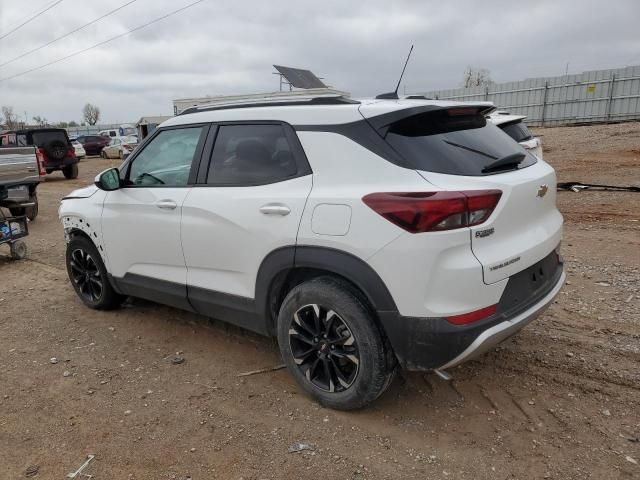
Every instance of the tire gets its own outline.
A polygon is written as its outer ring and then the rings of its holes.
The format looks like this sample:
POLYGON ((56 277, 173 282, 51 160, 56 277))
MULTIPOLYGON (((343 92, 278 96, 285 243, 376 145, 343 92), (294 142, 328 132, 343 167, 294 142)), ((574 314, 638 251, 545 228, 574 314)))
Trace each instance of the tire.
POLYGON ((26 243, 20 240, 18 240, 10 244, 10 250, 11 258, 15 260, 20 260, 26 258, 28 253, 28 249, 26 243))
POLYGON ((105 152, 103 151, 101 151, 100 154, 101 158, 106 159, 108 158, 105 152))
POLYGON ((119 307, 126 298, 116 292, 111 285, 103 262, 94 244, 87 238, 83 236, 74 236, 67 245, 66 254, 66 263, 68 276, 76 292, 85 305, 95 310, 110 310, 119 307))
POLYGON ((66 157, 69 146, 64 142, 60 140, 52 140, 43 146, 44 151, 49 158, 58 162, 62 161, 66 157))
POLYGON ((27 207, 25 212, 27 217, 30 221, 34 221, 36 218, 38 214, 39 208, 38 203, 38 199, 37 194, 33 193, 35 194, 31 197, 31 202, 36 204, 32 207, 27 207))
POLYGON ((123 153, 121 149, 118 154, 118 158, 121 160, 123 160, 123 153))
POLYGON ((77 163, 75 163, 63 168, 62 170, 64 175, 66 179, 76 179, 78 176, 78 167, 77 163))
POLYGON ((53 169, 46 169, 46 173, 49 174, 51 174, 53 171, 53 169))
POLYGON ((350 410, 364 407, 379 397, 390 384, 395 373, 395 367, 389 347, 382 335, 371 312, 358 291, 348 283, 332 277, 319 277, 296 286, 286 296, 279 312, 277 329, 279 346, 283 360, 290 373, 304 390, 324 406, 341 410, 350 410))

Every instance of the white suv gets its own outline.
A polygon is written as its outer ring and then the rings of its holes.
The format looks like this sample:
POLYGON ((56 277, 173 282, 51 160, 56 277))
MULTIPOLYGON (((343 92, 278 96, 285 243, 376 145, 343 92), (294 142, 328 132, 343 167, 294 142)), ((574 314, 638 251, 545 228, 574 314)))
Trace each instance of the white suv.
POLYGON ((70 279, 82 301, 91 308, 110 309, 119 306, 127 296, 140 297, 227 321, 266 335, 277 336, 284 362, 301 387, 323 404, 338 409, 360 408, 377 398, 389 385, 398 366, 411 370, 443 371, 487 350, 519 330, 548 306, 562 287, 564 275, 559 249, 563 219, 556 207, 555 170, 526 151, 483 116, 490 105, 418 100, 355 100, 326 96, 194 108, 163 123, 118 169, 110 169, 97 176, 95 185, 74 192, 63 200, 59 213, 67 241, 67 266, 70 279))

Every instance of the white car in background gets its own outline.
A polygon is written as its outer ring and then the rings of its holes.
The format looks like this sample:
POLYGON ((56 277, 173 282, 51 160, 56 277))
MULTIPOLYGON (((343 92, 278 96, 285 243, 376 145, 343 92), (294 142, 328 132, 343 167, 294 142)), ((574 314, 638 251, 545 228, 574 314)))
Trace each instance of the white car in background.
POLYGON ((107 146, 102 149, 101 156, 103 158, 111 158, 126 159, 130 153, 134 150, 137 145, 138 141, 137 137, 133 136, 126 137, 114 137, 107 146))
POLYGON ((501 129, 528 151, 540 159, 543 159, 542 145, 540 139, 532 134, 524 122, 526 116, 522 115, 515 115, 502 111, 496 111, 487 116, 488 120, 490 121, 501 129))
POLYGON ((82 144, 75 139, 71 141, 73 148, 74 146, 75 156, 80 160, 86 158, 87 154, 82 144))

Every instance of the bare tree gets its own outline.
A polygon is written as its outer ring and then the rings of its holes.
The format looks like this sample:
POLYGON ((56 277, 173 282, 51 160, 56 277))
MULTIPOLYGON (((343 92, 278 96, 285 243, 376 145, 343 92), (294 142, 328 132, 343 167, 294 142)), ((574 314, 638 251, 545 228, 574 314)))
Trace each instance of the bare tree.
POLYGON ((13 112, 13 107, 9 106, 2 106, 2 115, 4 119, 4 122, 7 128, 11 130, 19 128, 18 116, 13 112))
POLYGON ((487 69, 468 66, 465 70, 463 78, 463 87, 465 88, 479 86, 489 86, 494 83, 490 75, 490 71, 487 69))
POLYGON ((41 126, 39 127, 44 127, 48 125, 48 121, 46 118, 39 116, 34 116, 32 118, 36 125, 41 126))
POLYGON ((87 103, 83 109, 83 120, 90 125, 95 125, 98 121, 100 117, 100 108, 89 103, 87 103))

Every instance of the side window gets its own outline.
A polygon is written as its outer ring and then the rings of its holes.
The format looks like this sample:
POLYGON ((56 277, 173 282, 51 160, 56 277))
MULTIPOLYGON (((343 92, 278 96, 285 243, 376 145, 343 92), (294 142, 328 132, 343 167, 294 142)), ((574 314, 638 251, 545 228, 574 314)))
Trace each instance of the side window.
POLYGON ((207 184, 237 186, 268 184, 291 178, 297 174, 297 167, 291 146, 282 125, 221 125, 219 129, 212 154, 207 180, 207 184))
POLYGON ((191 167, 198 144, 203 131, 203 127, 188 127, 190 128, 173 129, 160 132, 136 157, 132 163, 125 183, 129 185, 164 186, 182 186, 187 185, 191 167))
POLYGON ((109 132, 109 136, 111 137, 115 137, 117 136, 116 132, 112 130, 112 131, 109 132))

